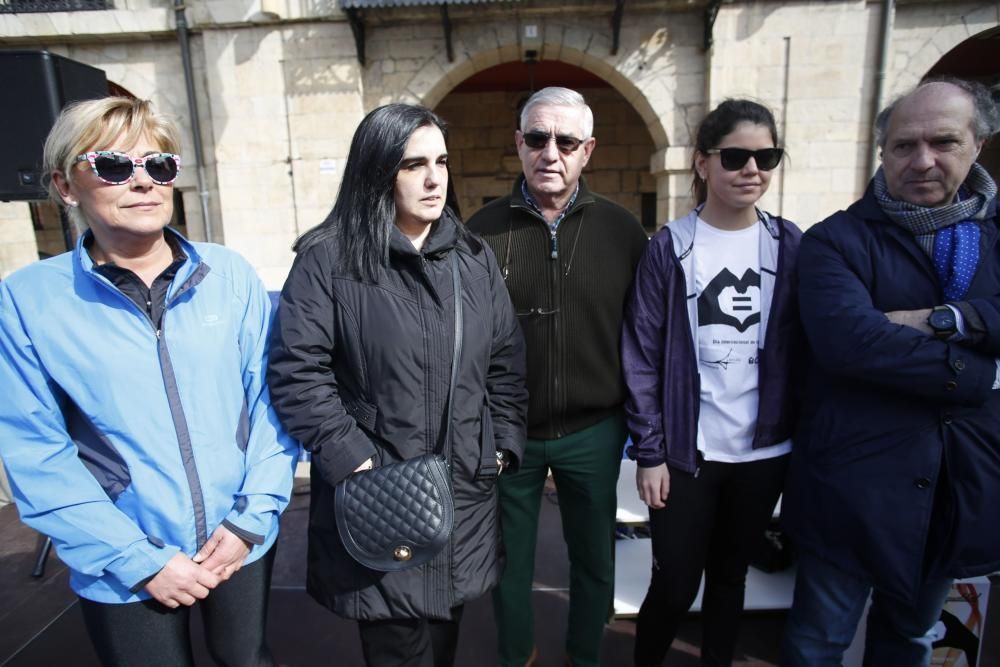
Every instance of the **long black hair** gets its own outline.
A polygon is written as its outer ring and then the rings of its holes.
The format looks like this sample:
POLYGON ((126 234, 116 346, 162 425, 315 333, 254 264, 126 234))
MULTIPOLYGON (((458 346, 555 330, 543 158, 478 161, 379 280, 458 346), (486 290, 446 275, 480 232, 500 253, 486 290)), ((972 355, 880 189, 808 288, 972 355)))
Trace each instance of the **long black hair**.
POLYGON ((774 117, 771 111, 760 103, 744 99, 727 99, 722 102, 703 119, 696 134, 695 150, 692 159, 692 167, 693 177, 691 189, 699 205, 707 200, 708 189, 705 180, 700 177, 694 164, 699 153, 705 155, 707 151, 717 147, 724 137, 734 131, 739 123, 748 122, 765 127, 770 131, 774 146, 779 146, 778 134, 774 117))
MULTIPOLYGON (((302 235, 292 248, 298 253, 328 238, 335 239, 336 260, 340 269, 376 283, 380 269, 388 265, 391 233, 396 220, 395 183, 407 143, 414 132, 421 127, 436 126, 447 140, 447 126, 441 118, 423 106, 395 103, 376 108, 361 121, 353 137, 336 201, 331 212, 321 224, 302 235)), ((459 235, 466 236, 464 225, 458 222, 459 235)), ((453 191, 449 176, 449 193, 453 191)))

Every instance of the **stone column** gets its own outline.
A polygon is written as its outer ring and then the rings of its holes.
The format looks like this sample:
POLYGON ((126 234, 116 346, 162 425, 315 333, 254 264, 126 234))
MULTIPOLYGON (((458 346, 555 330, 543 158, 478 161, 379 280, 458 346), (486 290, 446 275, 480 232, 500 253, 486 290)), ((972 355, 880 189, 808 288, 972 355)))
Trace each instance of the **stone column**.
POLYGON ((675 146, 660 150, 653 154, 650 160, 650 170, 656 179, 657 191, 657 228, 661 227, 666 223, 688 213, 694 205, 694 200, 690 193, 691 176, 690 161, 693 148, 688 146, 675 146))
POLYGON ((22 202, 0 202, 0 279, 5 278, 16 270, 38 259, 38 251, 28 203, 22 202))
MULTIPOLYGON (((21 202, 0 203, 0 279, 5 278, 16 270, 38 259, 38 252, 28 204, 21 202)), ((0 464, 0 507, 10 503, 12 499, 10 487, 2 464, 0 464)))

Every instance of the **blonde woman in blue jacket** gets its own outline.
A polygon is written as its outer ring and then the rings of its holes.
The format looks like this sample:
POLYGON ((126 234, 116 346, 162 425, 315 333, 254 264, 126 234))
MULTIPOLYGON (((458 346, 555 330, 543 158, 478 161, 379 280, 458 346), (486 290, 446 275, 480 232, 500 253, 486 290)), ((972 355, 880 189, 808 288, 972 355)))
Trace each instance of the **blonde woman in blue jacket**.
POLYGON ((166 227, 172 217, 173 185, 180 168, 178 129, 143 101, 112 97, 75 104, 60 115, 45 145, 45 167, 51 195, 83 232, 73 251, 23 268, 0 285, 0 450, 23 522, 52 538, 58 554, 71 570, 70 584, 79 597, 88 631, 103 665, 192 665, 188 623, 190 606, 200 604, 210 651, 219 664, 246 666, 273 664, 264 640, 264 622, 279 514, 288 502, 298 445, 280 430, 264 382, 271 305, 265 289, 246 260, 219 246, 189 242, 166 227))

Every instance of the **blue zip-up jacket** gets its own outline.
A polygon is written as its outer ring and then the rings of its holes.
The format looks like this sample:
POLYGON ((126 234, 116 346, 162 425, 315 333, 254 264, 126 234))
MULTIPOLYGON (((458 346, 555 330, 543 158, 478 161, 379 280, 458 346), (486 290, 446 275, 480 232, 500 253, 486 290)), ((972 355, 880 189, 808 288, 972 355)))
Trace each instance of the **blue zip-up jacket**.
MULTIPOLYGON (((700 379, 697 368, 697 309, 692 250, 699 207, 683 218, 668 223, 647 245, 626 304, 621 343, 623 370, 629 393, 625 408, 633 444, 626 453, 641 467, 654 467, 663 463, 693 475, 698 471, 697 434, 700 404, 700 379)), ((766 233, 761 233, 761 345, 758 369, 759 406, 752 448, 756 449, 782 443, 791 437, 797 420, 797 375, 804 353, 795 289, 798 246, 803 233, 791 222, 761 212, 759 217, 766 233)))
POLYGON ((246 563, 261 557, 276 539, 279 515, 289 500, 298 445, 280 429, 264 383, 271 308, 265 288, 244 258, 220 246, 190 243, 171 230, 187 257, 170 285, 160 332, 137 305, 97 272, 81 238, 74 251, 22 268, 0 284, 0 451, 23 522, 52 538, 60 558, 71 568, 71 588, 82 597, 104 603, 126 603, 151 597, 142 588, 179 550, 192 557, 221 523, 254 545, 246 563))

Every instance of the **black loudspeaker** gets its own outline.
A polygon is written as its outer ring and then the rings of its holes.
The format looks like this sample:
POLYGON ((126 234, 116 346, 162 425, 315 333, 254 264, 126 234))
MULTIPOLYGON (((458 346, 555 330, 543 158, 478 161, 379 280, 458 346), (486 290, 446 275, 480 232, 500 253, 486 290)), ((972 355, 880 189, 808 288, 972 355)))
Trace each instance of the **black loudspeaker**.
POLYGON ((47 193, 41 182, 41 168, 44 142, 62 108, 71 102, 108 96, 108 84, 104 71, 45 51, 9 50, 0 52, 0 87, 7 101, 0 106, 0 201, 47 199, 47 193))

